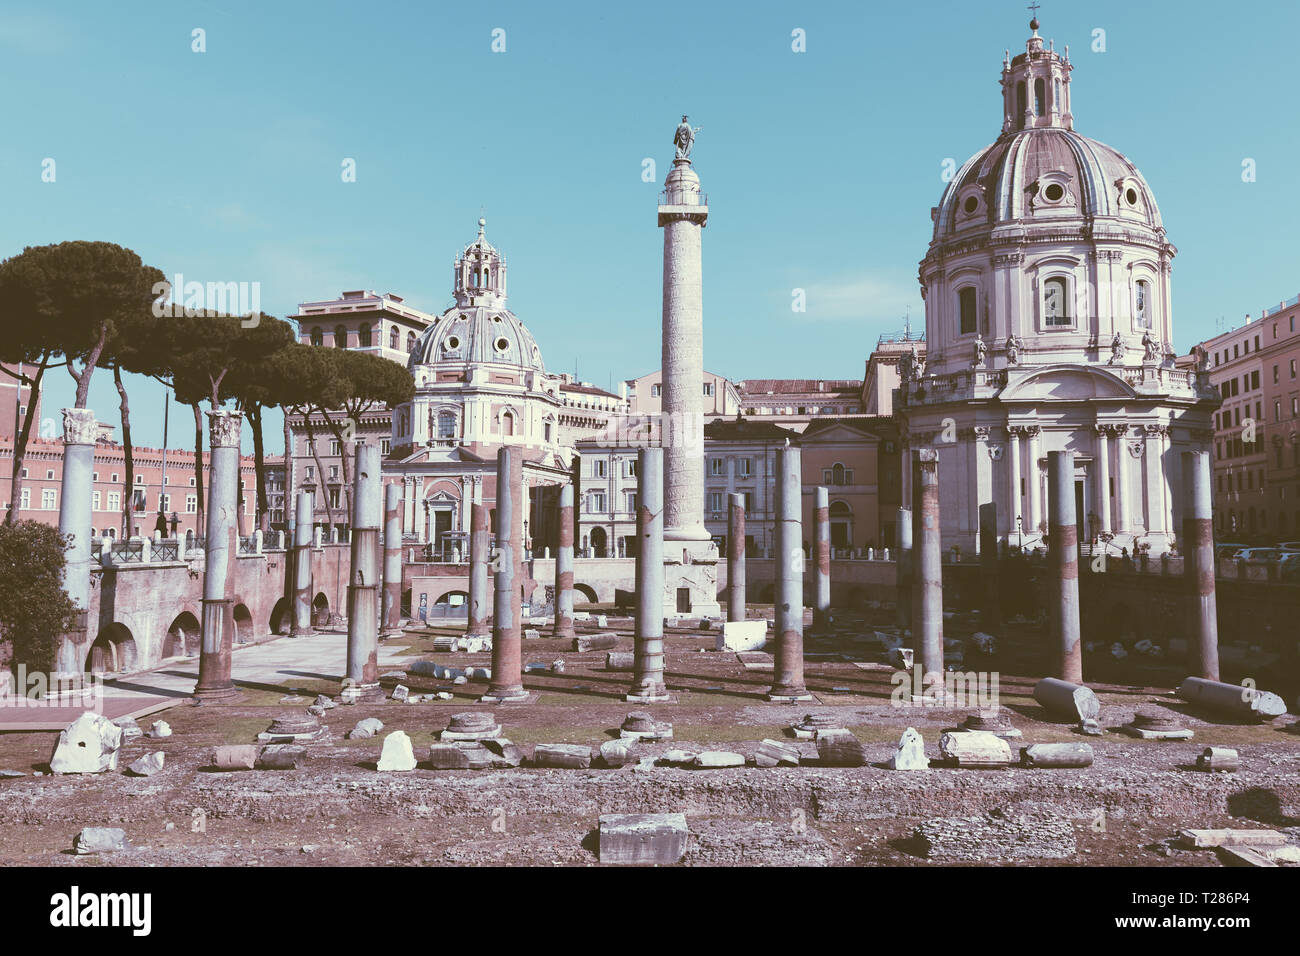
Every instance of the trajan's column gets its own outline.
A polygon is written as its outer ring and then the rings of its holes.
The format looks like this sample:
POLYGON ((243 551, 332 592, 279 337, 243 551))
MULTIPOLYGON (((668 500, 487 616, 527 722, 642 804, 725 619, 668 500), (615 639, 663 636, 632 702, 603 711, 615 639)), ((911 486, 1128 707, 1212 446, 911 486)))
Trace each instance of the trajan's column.
POLYGON ((664 613, 720 616, 717 594, 718 551, 704 525, 703 448, 703 324, 701 234, 708 218, 708 206, 690 158, 698 128, 691 128, 685 115, 674 133, 675 158, 658 207, 658 224, 664 231, 662 342, 662 437, 665 450, 664 527, 665 582, 664 613))

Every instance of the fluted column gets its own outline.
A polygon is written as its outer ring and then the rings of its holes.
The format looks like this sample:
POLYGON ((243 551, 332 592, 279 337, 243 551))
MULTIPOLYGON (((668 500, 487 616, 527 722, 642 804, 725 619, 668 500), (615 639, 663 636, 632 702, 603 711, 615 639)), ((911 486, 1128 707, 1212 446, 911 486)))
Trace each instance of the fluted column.
POLYGON ((1097 424, 1095 428, 1096 434, 1098 473, 1097 508, 1100 524, 1099 533, 1111 532, 1110 480, 1110 437, 1111 425, 1097 424))

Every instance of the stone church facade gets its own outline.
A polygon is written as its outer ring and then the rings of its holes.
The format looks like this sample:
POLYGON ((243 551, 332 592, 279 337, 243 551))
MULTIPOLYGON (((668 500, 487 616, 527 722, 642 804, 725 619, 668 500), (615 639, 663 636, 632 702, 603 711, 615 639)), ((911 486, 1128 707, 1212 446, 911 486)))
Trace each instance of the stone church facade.
MULTIPOLYGON (((1122 153, 1074 131, 1069 52, 1045 48, 1035 19, 1024 53, 1003 60, 1003 123, 1000 137, 961 166, 932 212, 933 237, 918 273, 926 308, 926 355, 905 356, 896 405, 905 450, 938 449, 943 547, 975 552, 981 503, 997 503, 999 541, 1029 550, 1042 546, 1047 524, 1046 461, 1049 450, 1075 451, 1075 491, 1080 541, 1156 554, 1175 548, 1181 532, 1181 452, 1208 449, 1216 400, 1201 368, 1175 367, 1170 275, 1176 250, 1165 233, 1154 195, 1138 169, 1122 153)), ((904 502, 910 501, 910 466, 904 466, 904 502)))

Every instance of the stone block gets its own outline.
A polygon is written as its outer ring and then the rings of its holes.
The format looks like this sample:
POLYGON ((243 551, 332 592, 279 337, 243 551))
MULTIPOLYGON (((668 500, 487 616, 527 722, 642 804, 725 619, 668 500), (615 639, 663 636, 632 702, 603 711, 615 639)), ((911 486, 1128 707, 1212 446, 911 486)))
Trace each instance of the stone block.
POLYGON ((618 635, 610 633, 586 635, 575 638, 572 643, 572 650, 579 652, 585 652, 599 650, 608 650, 616 647, 618 643, 618 635))
POLYGON ((687 849, 688 831, 685 814, 604 814, 599 819, 599 862, 609 864, 667 865, 681 862, 687 849))
POLYGON ((79 773, 95 773, 117 769, 119 750, 122 738, 122 729, 103 716, 87 711, 81 715, 61 732, 50 759, 50 770, 56 774, 79 773))
POLYGON ((737 767, 744 767, 745 759, 743 755, 738 753, 721 751, 705 751, 696 755, 694 762, 695 767, 705 769, 715 769, 737 767))
POLYGON ((382 750, 376 769, 381 772, 404 772, 413 770, 417 767, 411 740, 405 732, 398 730, 391 733, 384 738, 382 750))
POLYGON ((135 776, 151 776, 163 769, 165 761, 165 754, 161 752, 154 752, 143 756, 132 762, 127 768, 129 773, 135 776))
POLYGON ((480 743, 490 756, 490 767, 497 769, 502 769, 518 767, 522 764, 523 754, 520 748, 508 739, 503 737, 485 739, 480 743))
POLYGON ((589 746, 566 744, 538 744, 534 749, 532 757, 532 765, 538 767, 566 769, 589 769, 592 758, 592 750, 589 746))
POLYGON ((251 770, 255 768, 257 756, 257 748, 253 745, 227 745, 214 748, 210 764, 219 770, 226 771, 251 770))
POLYGON ((632 752, 635 742, 635 738, 622 738, 615 740, 610 740, 601 744, 600 751, 600 757, 605 766, 612 768, 620 768, 634 759, 632 752))
POLYGON ((929 761, 925 754, 923 737, 916 729, 908 727, 904 732, 901 737, 895 753, 891 759, 890 764, 891 769, 904 771, 929 769, 929 761))
POLYGON ((1013 757, 1009 745, 1005 739, 984 731, 945 732, 940 739, 940 749, 942 758, 952 765, 961 768, 982 768, 1005 767, 1012 763, 1013 757))
POLYGON ((747 621, 724 622, 716 638, 715 649, 719 651, 728 651, 745 652, 761 650, 767 643, 767 625, 765 620, 745 620, 747 621))
POLYGON ((800 751, 796 747, 781 741, 774 740, 769 738, 762 741, 755 752, 754 759, 756 765, 760 767, 793 766, 799 766, 801 756, 800 751))
POLYGON ((256 768, 263 770, 290 770, 297 769, 306 759, 307 752, 305 747, 288 744, 274 744, 263 747, 257 759, 256 768))
POLYGON ((352 730, 346 735, 348 739, 363 739, 372 737, 383 729, 383 723, 377 718, 371 717, 359 720, 352 730))
POLYGON ((119 828, 89 827, 81 830, 76 836, 73 849, 77 855, 86 855, 95 853, 127 850, 131 849, 131 845, 127 839, 124 830, 119 828))
POLYGON ((828 733, 819 733, 816 738, 816 743, 819 761, 823 766, 842 767, 855 767, 866 766, 867 760, 862 742, 847 729, 838 732, 828 733))

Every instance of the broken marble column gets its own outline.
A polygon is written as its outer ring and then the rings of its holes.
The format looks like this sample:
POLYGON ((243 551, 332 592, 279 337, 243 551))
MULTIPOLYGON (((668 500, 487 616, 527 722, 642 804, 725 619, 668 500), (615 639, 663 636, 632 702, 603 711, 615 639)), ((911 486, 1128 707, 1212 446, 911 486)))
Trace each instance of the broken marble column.
POLYGON ((775 626, 774 683, 767 695, 769 700, 811 700, 804 680, 803 639, 803 583, 804 557, 802 537, 802 503, 801 450, 787 441, 776 449, 775 596, 775 626))
POLYGON ((237 523, 242 412, 218 409, 209 413, 210 461, 202 609, 199 673, 194 696, 201 702, 230 700, 238 694, 231 678, 231 656, 235 630, 233 613, 234 574, 237 550, 237 523))
POLYGON ((403 487, 395 482, 385 486, 384 516, 382 629, 387 632, 398 631, 401 609, 402 573, 402 531, 403 487))
POLYGON ((1183 700, 1223 714, 1261 722, 1286 714, 1286 702, 1275 693, 1260 690, 1252 686, 1244 686, 1193 677, 1188 677, 1177 687, 1176 694, 1183 700))
MULTIPOLYGON (((60 491, 59 532, 66 537, 69 547, 65 554, 62 588, 78 610, 84 612, 89 606, 91 570, 92 502, 94 459, 98 430, 93 409, 71 408, 63 409, 64 435, 63 465, 60 491)), ((74 627, 61 638, 55 666, 56 673, 67 675, 81 674, 83 670, 85 647, 88 636, 84 614, 80 614, 74 627)))
POLYGON ((896 620, 900 631, 911 627, 912 593, 912 511, 906 508, 899 508, 897 515, 898 546, 896 550, 896 620))
POLYGON ((940 750, 942 758, 958 768, 982 768, 1003 767, 1009 765, 1013 758, 1010 748, 1006 740, 991 733, 979 731, 965 731, 942 733, 940 740, 940 750))
POLYGON ((1100 702, 1093 691, 1088 687, 1054 678, 1044 678, 1036 684, 1033 693, 1034 699, 1053 716, 1073 721, 1095 720, 1100 712, 1100 702))
POLYGON ((746 527, 745 496, 741 493, 729 494, 728 529, 728 562, 727 566, 728 580, 728 612, 727 621, 732 622, 743 622, 746 617, 746 527))
POLYGON ((1192 633, 1189 647, 1192 655, 1191 668, 1197 677, 1214 681, 1219 681, 1216 580, 1213 526, 1211 469, 1209 451, 1189 451, 1182 454, 1182 466, 1186 503, 1183 522, 1185 573, 1191 595, 1192 606, 1190 616, 1192 633))
POLYGON ((488 691, 481 699, 486 702, 526 700, 527 695, 522 684, 521 588, 522 530, 524 503, 521 448, 506 446, 498 450, 496 490, 497 544, 497 567, 494 578, 494 597, 492 671, 488 691))
POLYGON ((813 631, 823 635, 829 631, 831 620, 830 606, 831 600, 831 553, 829 507, 829 493, 826 487, 818 485, 815 489, 814 514, 815 533, 814 552, 814 571, 815 593, 813 613, 813 631))
POLYGON ((998 568, 998 522, 996 502, 985 502, 979 506, 979 540, 982 587, 982 611, 980 620, 983 628, 994 634, 1001 634, 1001 607, 998 568))
POLYGON ((1240 759, 1237 749, 1208 747, 1197 757, 1197 764, 1198 769, 1210 772, 1237 772, 1240 768, 1240 759))
POLYGON ((312 633, 311 613, 312 609, 312 592, 313 494, 307 491, 299 491, 296 500, 296 522, 294 532, 292 615, 290 636, 297 637, 312 633))
POLYGON ((636 588, 635 671, 627 700, 635 702, 663 701, 670 699, 664 683, 664 658, 662 600, 664 587, 663 448, 644 447, 638 450, 638 470, 636 588))
POLYGON ((1092 765, 1094 756, 1091 745, 1081 743, 1047 743, 1021 747, 1021 764, 1027 767, 1048 768, 1084 768, 1092 765))
POLYGON ((574 584, 574 489, 570 483, 560 487, 558 514, 558 544, 555 561, 554 606, 554 620, 553 637, 571 641, 575 636, 574 623, 574 605, 575 601, 574 584))
POLYGON ((1049 594, 1048 603, 1050 640, 1056 659, 1055 676, 1062 680, 1076 683, 1082 681, 1078 571, 1078 531, 1076 519, 1074 452, 1068 451, 1048 451, 1048 476, 1049 594))
POLYGON ((489 569, 491 542, 487 510, 484 504, 476 501, 471 504, 468 610, 467 637, 481 637, 490 633, 487 610, 489 602, 489 569))
POLYGON ((354 699, 382 699, 377 666, 380 576, 378 542, 382 506, 378 447, 359 441, 356 446, 352 496, 350 572, 347 599, 348 622, 347 665, 344 694, 354 699))
POLYGON ((915 656, 921 667, 925 686, 942 684, 944 671, 943 638, 942 569, 938 467, 938 453, 934 449, 923 448, 915 450, 912 464, 913 514, 912 536, 913 540, 912 637, 915 656))

